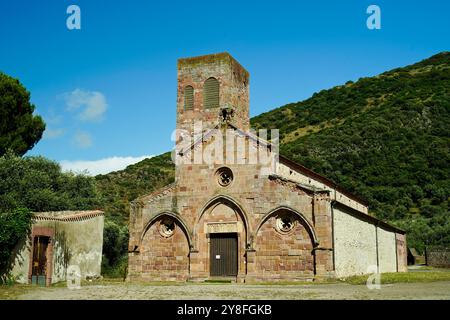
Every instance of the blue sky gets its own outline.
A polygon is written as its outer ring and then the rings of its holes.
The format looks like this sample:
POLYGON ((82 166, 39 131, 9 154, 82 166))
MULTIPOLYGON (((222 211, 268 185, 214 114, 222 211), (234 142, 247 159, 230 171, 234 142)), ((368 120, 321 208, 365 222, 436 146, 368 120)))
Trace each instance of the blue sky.
POLYGON ((449 50, 450 28, 450 2, 442 0, 416 1, 347 0, 343 1, 233 1, 171 1, 39 0, 16 0, 0 2, 0 71, 19 79, 31 93, 31 99, 47 123, 45 136, 28 155, 41 155, 60 162, 67 168, 88 169, 93 173, 117 169, 149 155, 159 154, 172 148, 171 133, 175 126, 176 76, 176 60, 181 57, 228 51, 250 72, 251 112, 253 116, 288 103, 302 100, 323 89, 419 61, 439 52, 449 50), (371 3, 381 7, 381 30, 368 30, 366 9, 371 3), (67 30, 67 6, 75 4, 81 8, 81 30, 67 30))

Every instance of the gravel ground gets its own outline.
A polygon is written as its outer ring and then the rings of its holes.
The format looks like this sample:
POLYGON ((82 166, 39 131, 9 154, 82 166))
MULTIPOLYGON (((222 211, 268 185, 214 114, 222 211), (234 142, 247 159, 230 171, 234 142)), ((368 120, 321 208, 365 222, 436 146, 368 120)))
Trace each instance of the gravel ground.
POLYGON ((148 300, 155 299, 161 300, 208 299, 220 300, 243 299, 267 299, 271 300, 280 299, 286 300, 291 299, 409 299, 443 299, 450 300, 450 281, 422 283, 407 283, 385 284, 378 290, 369 290, 365 285, 352 285, 343 283, 335 284, 289 285, 260 285, 238 284, 209 284, 205 283, 199 284, 188 283, 182 284, 154 284, 111 282, 104 281, 99 283, 84 285, 79 290, 71 290, 63 286, 46 288, 24 286, 0 287, 0 299, 38 300, 42 299, 46 300, 75 299, 79 300, 118 299, 148 300))

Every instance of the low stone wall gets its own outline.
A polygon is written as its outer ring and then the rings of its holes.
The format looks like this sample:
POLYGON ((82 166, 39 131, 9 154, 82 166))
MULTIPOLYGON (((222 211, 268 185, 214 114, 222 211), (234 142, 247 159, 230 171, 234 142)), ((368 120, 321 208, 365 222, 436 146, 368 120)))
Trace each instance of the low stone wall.
POLYGON ((427 265, 435 267, 443 267, 450 268, 450 247, 438 247, 432 246, 434 247, 427 247, 426 250, 426 261, 427 265))

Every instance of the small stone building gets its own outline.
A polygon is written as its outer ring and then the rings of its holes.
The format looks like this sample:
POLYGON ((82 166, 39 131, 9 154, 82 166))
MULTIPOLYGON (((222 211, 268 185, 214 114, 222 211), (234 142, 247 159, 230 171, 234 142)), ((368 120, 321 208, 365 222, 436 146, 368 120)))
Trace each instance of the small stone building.
POLYGON ((425 256, 426 255, 420 255, 415 248, 408 248, 407 251, 407 259, 408 265, 425 264, 426 261, 425 256))
POLYGON ((347 276, 373 272, 374 268, 380 272, 402 272, 407 270, 405 232, 369 215, 367 205, 364 201, 344 190, 328 179, 278 154, 277 147, 272 138, 270 142, 250 130, 249 113, 249 73, 227 53, 209 55, 178 60, 177 145, 173 155, 176 165, 175 182, 158 191, 139 198, 131 203, 128 278, 143 280, 185 280, 229 279, 241 282, 247 281, 308 280, 347 276), (214 161, 205 161, 209 153, 214 154, 214 161), (226 140, 222 145, 218 144, 221 139, 226 140))
POLYGON ((103 240, 104 215, 102 211, 65 211, 61 212, 43 212, 34 214, 31 235, 18 245, 16 249, 12 274, 17 277, 18 283, 48 285, 66 280, 68 266, 74 266, 82 279, 100 277, 102 256, 103 240))

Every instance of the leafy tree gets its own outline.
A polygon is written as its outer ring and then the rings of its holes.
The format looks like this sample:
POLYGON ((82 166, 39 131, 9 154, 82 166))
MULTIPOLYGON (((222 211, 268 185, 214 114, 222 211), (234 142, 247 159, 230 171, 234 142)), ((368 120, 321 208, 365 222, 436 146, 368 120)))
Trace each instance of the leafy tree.
POLYGON ((102 269, 102 273, 108 276, 118 277, 122 277, 126 276, 127 257, 128 241, 129 235, 127 226, 120 226, 114 222, 109 220, 106 220, 104 228, 103 250, 102 269))
POLYGON ((100 204, 98 198, 94 178, 83 175, 76 175, 72 173, 63 173, 59 164, 42 157, 27 157, 21 158, 9 152, 0 158, 0 212, 7 212, 19 207, 25 207, 33 211, 86 210, 98 208, 100 204))
POLYGON ((8 281, 10 271, 9 269, 12 265, 11 261, 14 255, 14 248, 19 241, 27 236, 30 230, 32 213, 28 209, 20 208, 7 213, 1 213, 0 216, 0 284, 8 281))
POLYGON ((41 117, 33 114, 35 107, 30 101, 30 94, 22 85, 19 81, 0 72, 0 156, 4 154, 10 148, 16 155, 23 155, 29 150, 40 140, 45 129, 45 124, 41 117))
POLYGON ((85 210, 97 208, 99 204, 94 178, 87 176, 70 173, 63 173, 58 163, 41 157, 19 157, 9 151, 4 155, 0 157, 0 276, 4 282, 9 275, 8 268, 13 257, 13 251, 17 243, 27 235, 31 226, 32 212, 68 210, 85 210))

